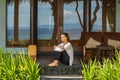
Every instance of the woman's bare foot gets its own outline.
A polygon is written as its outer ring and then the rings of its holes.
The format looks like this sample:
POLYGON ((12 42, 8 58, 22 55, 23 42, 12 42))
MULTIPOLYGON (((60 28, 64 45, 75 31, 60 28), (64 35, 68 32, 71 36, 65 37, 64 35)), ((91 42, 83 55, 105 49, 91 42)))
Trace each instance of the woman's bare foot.
POLYGON ((54 66, 58 66, 59 62, 58 60, 54 60, 53 62, 48 65, 48 66, 52 66, 50 67, 54 66))

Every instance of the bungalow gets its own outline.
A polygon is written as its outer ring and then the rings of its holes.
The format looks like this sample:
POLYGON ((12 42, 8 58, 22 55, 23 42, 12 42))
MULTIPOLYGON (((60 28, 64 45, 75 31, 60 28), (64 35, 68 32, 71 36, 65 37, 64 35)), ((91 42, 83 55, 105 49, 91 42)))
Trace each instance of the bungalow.
POLYGON ((86 41, 82 38, 85 36, 84 32, 88 32, 90 33, 94 32, 98 32, 102 34, 104 32, 116 33, 120 33, 120 5, 120 0, 0 0, 0 46, 6 49, 6 48, 10 50, 11 49, 14 51, 19 51, 23 49, 27 52, 28 45, 32 44, 37 45, 38 49, 38 54, 44 57, 39 58, 45 61, 47 58, 49 62, 49 57, 47 57, 41 54, 42 53, 50 56, 52 51, 53 51, 52 47, 55 43, 56 44, 60 43, 60 35, 62 32, 66 32, 69 34, 71 41, 72 44, 76 53, 83 50, 83 47, 86 41))

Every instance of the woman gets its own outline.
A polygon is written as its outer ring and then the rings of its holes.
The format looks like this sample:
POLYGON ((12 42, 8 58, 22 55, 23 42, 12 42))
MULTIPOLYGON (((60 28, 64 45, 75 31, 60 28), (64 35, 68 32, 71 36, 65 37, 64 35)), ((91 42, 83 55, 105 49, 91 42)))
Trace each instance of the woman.
POLYGON ((54 49, 55 53, 56 51, 55 55, 55 59, 51 64, 50 62, 49 66, 58 66, 59 62, 60 62, 65 65, 70 65, 71 66, 73 62, 73 48, 70 42, 69 41, 69 35, 66 33, 62 33, 61 35, 61 39, 62 43, 60 43, 60 44, 56 46, 55 44, 54 49))

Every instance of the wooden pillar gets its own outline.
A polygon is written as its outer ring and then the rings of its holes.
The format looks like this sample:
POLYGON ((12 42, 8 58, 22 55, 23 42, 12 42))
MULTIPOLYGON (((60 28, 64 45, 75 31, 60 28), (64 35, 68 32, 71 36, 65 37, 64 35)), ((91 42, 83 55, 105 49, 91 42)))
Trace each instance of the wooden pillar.
POLYGON ((32 44, 36 45, 37 43, 37 0, 31 0, 30 7, 31 5, 30 12, 30 44, 32 44))
POLYGON ((91 16, 90 13, 91 15, 91 6, 90 8, 91 2, 90 1, 92 0, 84 0, 84 26, 83 31, 85 32, 89 31, 90 24, 92 24, 90 22, 91 18, 90 20, 91 16))
POLYGON ((84 43, 85 39, 85 32, 88 32, 90 25, 89 27, 90 23, 89 20, 90 22, 90 15, 89 17, 90 13, 90 9, 89 11, 90 5, 90 0, 84 0, 84 23, 83 32, 81 36, 82 40, 81 38, 82 44, 81 42, 82 48, 84 46, 85 42, 84 43))
POLYGON ((19 30, 18 32, 19 21, 18 23, 19 19, 18 21, 19 17, 19 0, 15 0, 15 4, 14 9, 15 10, 14 13, 14 42, 17 42, 18 40, 18 36, 19 30))
MULTIPOLYGON (((116 1, 117 0, 113 1, 114 8, 115 8, 114 13, 113 17, 114 15, 114 25, 113 23, 114 28, 113 32, 116 32, 116 1)), ((119 0, 119 2, 120 2, 120 1, 119 0)))
POLYGON ((88 14, 86 15, 90 15, 88 17, 88 25, 89 23, 88 28, 89 28, 88 31, 91 32, 92 32, 92 28, 91 21, 91 11, 92 13, 91 9, 92 3, 91 5, 91 0, 88 0, 87 4, 88 2, 87 6, 88 4, 88 14))
POLYGON ((103 5, 102 8, 102 32, 106 32, 107 21, 106 20, 106 4, 104 0, 103 0, 102 5, 103 5))
POLYGON ((87 4, 88 0, 84 0, 84 25, 83 32, 86 32, 87 30, 87 4))

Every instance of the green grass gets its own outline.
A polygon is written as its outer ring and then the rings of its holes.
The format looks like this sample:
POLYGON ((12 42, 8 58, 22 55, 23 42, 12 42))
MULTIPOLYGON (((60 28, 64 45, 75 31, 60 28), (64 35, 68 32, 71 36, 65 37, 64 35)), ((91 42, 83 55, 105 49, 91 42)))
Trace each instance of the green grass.
POLYGON ((118 50, 114 51, 117 53, 115 53, 116 57, 115 55, 116 58, 108 59, 110 58, 104 59, 103 60, 101 64, 99 61, 94 60, 94 61, 91 60, 87 63, 89 64, 86 64, 82 62, 82 64, 83 68, 82 73, 84 77, 84 80, 120 80, 120 51, 116 51, 118 50))
POLYGON ((12 51, 8 52, 7 49, 5 52, 1 47, 0 49, 0 80, 39 80, 40 78, 39 74, 40 68, 38 68, 38 64, 29 57, 25 55, 23 54, 25 54, 24 51, 21 51, 21 52, 19 55, 16 51, 16 53, 14 56, 12 51))

